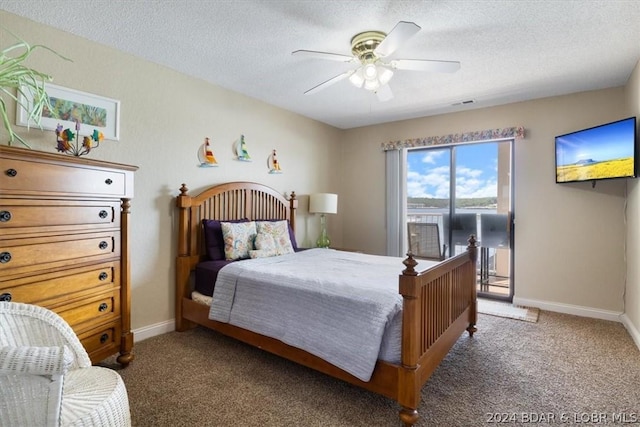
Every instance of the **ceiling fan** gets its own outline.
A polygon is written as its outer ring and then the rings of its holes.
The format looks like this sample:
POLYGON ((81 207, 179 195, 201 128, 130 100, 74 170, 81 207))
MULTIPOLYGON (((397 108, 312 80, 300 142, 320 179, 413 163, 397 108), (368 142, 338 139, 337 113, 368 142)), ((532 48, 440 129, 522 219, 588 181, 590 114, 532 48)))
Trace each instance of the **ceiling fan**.
POLYGON ((388 83, 396 70, 405 70, 452 73, 460 69, 460 63, 456 61, 422 60, 418 59, 397 59, 386 61, 385 59, 422 28, 413 22, 400 21, 388 34, 380 31, 368 31, 356 34, 351 40, 351 49, 354 56, 332 53, 307 50, 295 50, 292 55, 345 62, 351 62, 361 64, 355 69, 347 71, 321 83, 305 92, 307 95, 315 93, 346 78, 356 87, 375 92, 380 101, 386 101, 394 97, 388 83))

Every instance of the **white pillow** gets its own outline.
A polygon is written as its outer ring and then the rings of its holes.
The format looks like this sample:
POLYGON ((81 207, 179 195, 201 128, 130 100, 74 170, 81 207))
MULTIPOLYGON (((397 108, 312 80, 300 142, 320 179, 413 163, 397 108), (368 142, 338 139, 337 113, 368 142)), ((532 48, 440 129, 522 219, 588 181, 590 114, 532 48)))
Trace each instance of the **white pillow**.
POLYGON ((257 250, 265 250, 276 251, 277 247, 276 242, 274 238, 271 234, 264 233, 262 232, 258 232, 254 241, 254 248, 257 250))
POLYGON ((250 257, 249 251, 253 250, 254 240, 256 236, 256 223, 252 221, 248 222, 241 222, 237 223, 221 222, 224 245, 225 259, 230 260, 244 259, 250 257))
POLYGON ((276 247, 276 243, 272 235, 263 233, 257 233, 254 243, 255 250, 248 251, 251 258, 259 258, 275 256, 279 255, 276 247))
POLYGON ((288 223, 285 219, 281 221, 256 221, 256 229, 258 234, 270 235, 273 239, 275 243, 275 249, 277 256, 294 252, 289 235, 288 223))
POLYGON ((251 250, 250 252, 249 250, 250 256, 250 258, 254 259, 259 258, 263 258, 277 256, 277 253, 273 250, 251 250))

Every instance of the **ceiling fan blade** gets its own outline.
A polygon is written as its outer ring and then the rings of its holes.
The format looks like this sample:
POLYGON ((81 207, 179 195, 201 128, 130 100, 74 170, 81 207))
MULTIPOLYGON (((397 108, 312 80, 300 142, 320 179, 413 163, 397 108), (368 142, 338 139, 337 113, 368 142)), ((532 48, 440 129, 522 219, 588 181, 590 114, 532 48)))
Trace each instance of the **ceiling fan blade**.
POLYGON ((304 92, 305 95, 310 95, 316 93, 321 90, 350 76, 356 70, 352 70, 345 72, 334 77, 304 92))
POLYGON ((393 98, 393 93, 389 85, 390 84, 386 84, 382 86, 376 91, 376 95, 379 101, 384 102, 389 100, 393 98))
POLYGON ((343 62, 354 62, 357 60, 353 56, 349 56, 345 55, 326 52, 313 51, 307 50, 297 50, 293 52, 292 51, 292 55, 300 56, 304 56, 312 58, 322 59, 343 62))
POLYGON ((446 73, 453 73, 460 69, 460 62, 454 61, 423 60, 399 59, 401 60, 394 60, 390 62, 391 67, 395 69, 402 70, 424 71, 446 73))
POLYGON ((413 22, 400 21, 387 35, 381 43, 377 47, 373 52, 379 57, 385 57, 391 54, 402 44, 418 32, 422 28, 413 22))

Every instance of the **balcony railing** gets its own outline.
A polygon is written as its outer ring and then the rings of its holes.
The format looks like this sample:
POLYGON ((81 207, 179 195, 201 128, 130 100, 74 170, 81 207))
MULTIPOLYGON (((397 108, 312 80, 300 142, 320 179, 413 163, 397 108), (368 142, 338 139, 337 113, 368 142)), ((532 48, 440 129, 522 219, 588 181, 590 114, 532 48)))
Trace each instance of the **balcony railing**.
POLYGON ((455 215, 453 221, 449 221, 449 215, 441 212, 424 212, 424 208, 420 211, 409 209, 407 215, 407 222, 437 223, 439 227, 440 240, 447 245, 446 257, 456 255, 466 250, 467 240, 470 234, 475 234, 480 246, 483 250, 483 263, 482 268, 487 270, 483 274, 495 275, 497 270, 496 265, 496 252, 498 248, 508 248, 507 215, 503 214, 496 214, 492 209, 482 213, 463 211, 455 215), (452 224, 452 234, 453 248, 449 244, 449 228, 452 224))

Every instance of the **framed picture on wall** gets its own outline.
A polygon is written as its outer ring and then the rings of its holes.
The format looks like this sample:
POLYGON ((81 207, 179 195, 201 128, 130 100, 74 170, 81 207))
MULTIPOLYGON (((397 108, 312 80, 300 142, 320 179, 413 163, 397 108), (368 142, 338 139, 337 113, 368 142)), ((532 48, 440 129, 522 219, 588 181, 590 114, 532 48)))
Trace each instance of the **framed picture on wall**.
MULTIPOLYGON (((75 129, 76 121, 80 123, 80 135, 89 135, 96 129, 102 132, 106 140, 119 140, 119 127, 120 101, 47 83, 45 87, 52 109, 45 108, 42 113, 40 125, 43 129, 55 130, 59 123, 65 128, 75 129)), ((39 127, 33 120, 29 122, 28 111, 18 104, 16 124, 22 126, 39 127)), ((19 100, 22 105, 29 105, 34 101, 27 89, 19 94, 19 100)))

